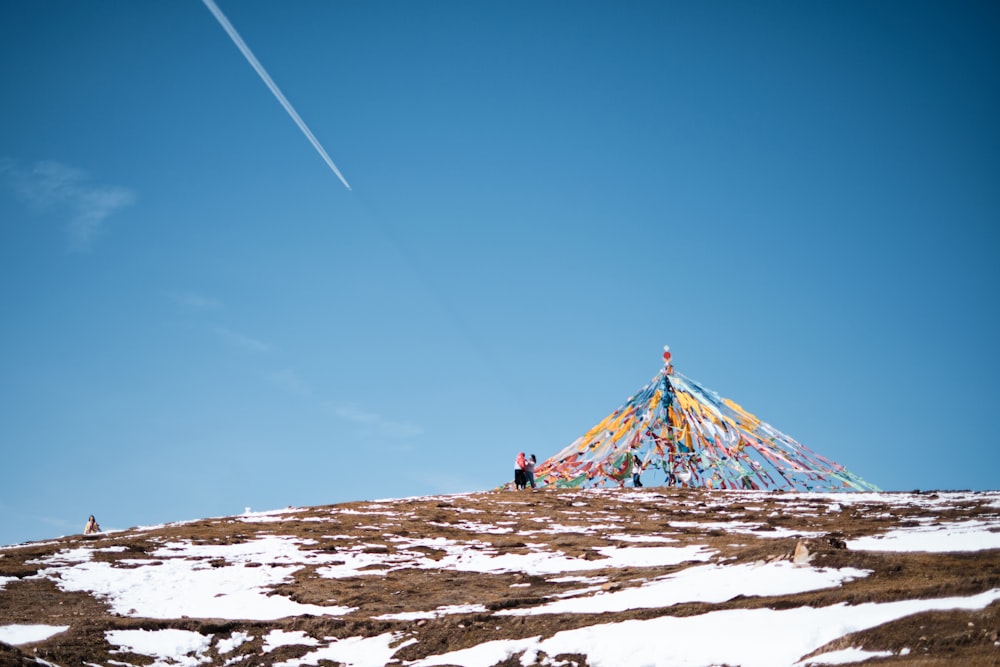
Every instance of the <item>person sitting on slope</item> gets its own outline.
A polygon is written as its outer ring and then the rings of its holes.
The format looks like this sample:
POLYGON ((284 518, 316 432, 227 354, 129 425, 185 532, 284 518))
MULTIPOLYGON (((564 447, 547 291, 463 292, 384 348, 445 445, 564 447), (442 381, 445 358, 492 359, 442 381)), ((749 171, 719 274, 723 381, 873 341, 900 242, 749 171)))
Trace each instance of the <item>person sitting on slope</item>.
POLYGON ((101 531, 100 527, 96 521, 94 515, 90 515, 90 516, 84 530, 84 534, 87 535, 99 533, 101 531))

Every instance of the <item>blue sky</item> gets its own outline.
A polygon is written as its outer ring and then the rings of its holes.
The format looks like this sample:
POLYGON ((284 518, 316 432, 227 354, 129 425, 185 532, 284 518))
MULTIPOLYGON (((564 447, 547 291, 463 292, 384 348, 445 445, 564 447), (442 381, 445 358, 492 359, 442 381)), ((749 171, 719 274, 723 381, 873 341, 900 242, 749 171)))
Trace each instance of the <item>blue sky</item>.
POLYGON ((267 2, 222 0, 220 7, 353 187, 344 187, 201 2, 5 2, 0 3, 0 450, 0 544, 78 532, 92 512, 106 529, 296 505, 491 488, 508 479, 516 451, 554 454, 619 405, 658 371, 662 346, 670 343, 678 369, 885 490, 997 488, 997 314, 1000 207, 1000 11, 994 3, 267 2))

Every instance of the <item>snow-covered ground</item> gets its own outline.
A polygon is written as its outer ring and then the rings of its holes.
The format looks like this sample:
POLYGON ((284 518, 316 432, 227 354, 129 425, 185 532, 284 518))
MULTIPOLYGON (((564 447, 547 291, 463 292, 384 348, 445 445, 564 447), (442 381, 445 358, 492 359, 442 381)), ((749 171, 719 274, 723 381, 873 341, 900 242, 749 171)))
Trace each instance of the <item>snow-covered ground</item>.
MULTIPOLYGON (((980 609, 1000 598, 1000 588, 977 596, 852 606, 840 605, 819 609, 808 607, 778 611, 767 609, 721 611, 688 617, 664 617, 648 620, 601 624, 558 633, 551 637, 487 642, 475 647, 428 658, 413 663, 414 667, 461 665, 465 667, 487 667, 520 652, 535 654, 542 651, 551 657, 563 653, 585 653, 592 665, 627 667, 641 667, 652 664, 698 667, 723 664, 750 667, 772 667, 798 664, 800 657, 841 636, 922 611, 945 609, 980 609)), ((533 654, 525 664, 533 664, 533 654)))
MULTIPOLYGON (((91 593, 120 617, 158 619, 201 618, 265 621, 305 615, 340 618, 358 611, 350 605, 301 603, 271 590, 307 567, 322 579, 370 578, 402 570, 527 575, 579 586, 534 604, 492 612, 497 617, 535 618, 552 614, 593 615, 682 604, 785 595, 835 588, 870 575, 865 569, 824 567, 808 561, 729 562, 707 543, 676 544, 676 535, 630 535, 628 507, 644 503, 644 512, 656 512, 655 494, 619 493, 625 509, 616 513, 592 513, 567 526, 550 518, 518 533, 525 541, 519 553, 502 552, 480 536, 511 534, 515 520, 485 521, 469 495, 446 524, 452 538, 386 534, 394 549, 375 549, 363 540, 333 532, 325 537, 343 544, 333 552, 311 549, 314 540, 282 533, 281 527, 292 522, 339 526, 345 516, 373 523, 358 527, 380 537, 387 527, 407 518, 405 507, 389 500, 370 503, 361 509, 308 512, 294 509, 232 517, 228 522, 275 529, 242 542, 201 544, 188 539, 160 539, 158 548, 130 560, 125 568, 111 558, 125 547, 82 541, 31 562, 39 567, 34 577, 50 580, 62 591, 91 593), (622 589, 606 589, 596 572, 613 568, 660 568, 677 565, 677 570, 622 589), (609 544, 593 548, 588 557, 569 555, 537 537, 568 534, 600 534, 609 544)), ((693 615, 601 622, 545 635, 484 641, 474 646, 397 664, 421 667, 440 665, 489 666, 518 654, 522 665, 559 665, 553 655, 582 652, 592 666, 640 667, 646 665, 708 666, 717 664, 774 666, 855 662, 883 654, 854 649, 838 650, 803 661, 803 657, 837 638, 927 610, 982 609, 1000 599, 1000 587, 973 595, 822 607, 728 609, 693 615)), ((397 651, 420 640, 403 629, 368 637, 336 638, 276 629, 262 636, 242 631, 211 635, 171 628, 105 631, 105 639, 120 652, 149 657, 154 665, 249 664, 240 656, 218 662, 252 639, 263 639, 263 654, 288 645, 310 647, 305 656, 274 664, 310 665, 326 659, 354 667, 375 667, 390 663, 397 651)), ((920 506, 925 512, 916 524, 846 540, 849 551, 966 552, 1000 549, 1000 522, 995 511, 991 517, 942 522, 936 514, 963 496, 943 493, 932 496, 905 494, 785 494, 784 512, 816 513, 818 504, 833 512, 862 501, 885 508, 920 506)), ((773 539, 777 536, 816 537, 807 531, 777 530, 739 519, 735 510, 731 521, 663 520, 669 528, 773 539)), ((0 624, 0 641, 16 646, 42 642, 67 630, 69 626, 37 624, 0 624)), ((489 614, 485 606, 473 603, 378 615, 382 621, 415 621, 459 614, 489 614)), ((757 493, 740 494, 741 507, 768 500, 757 493)), ((994 507, 1000 507, 1000 494, 977 494, 994 507)), ((166 527, 151 527, 122 532, 133 536, 166 527)), ((0 577, 0 595, 17 577, 0 577)), ((573 504, 566 504, 566 517, 577 511, 573 504)), ((112 664, 121 667, 132 663, 116 658, 112 664)))

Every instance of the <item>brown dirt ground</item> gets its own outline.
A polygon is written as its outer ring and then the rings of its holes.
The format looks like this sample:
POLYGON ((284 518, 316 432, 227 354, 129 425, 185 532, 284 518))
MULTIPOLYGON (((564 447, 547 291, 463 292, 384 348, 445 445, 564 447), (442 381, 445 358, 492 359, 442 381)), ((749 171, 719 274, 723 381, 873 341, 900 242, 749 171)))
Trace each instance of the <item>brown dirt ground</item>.
MULTIPOLYGON (((211 519, 150 530, 61 538, 50 543, 0 549, 0 576, 18 578, 0 591, 0 625, 19 623, 69 625, 69 630, 37 644, 13 647, 0 643, 0 667, 35 665, 34 656, 63 667, 121 660, 137 665, 150 664, 149 657, 118 653, 103 638, 107 630, 175 628, 222 636, 241 630, 256 637, 223 657, 209 651, 213 665, 247 655, 247 664, 264 666, 305 655, 311 648, 290 645, 262 654, 262 635, 273 629, 302 630, 316 637, 372 636, 399 630, 420 640, 398 651, 396 659, 406 661, 477 645, 488 640, 551 634, 596 623, 700 614, 724 609, 817 606, 970 595, 1000 587, 1000 550, 959 553, 862 552, 845 548, 843 541, 913 524, 930 513, 925 506, 876 502, 843 503, 838 512, 831 499, 803 500, 779 492, 749 499, 699 490, 655 488, 619 493, 588 494, 574 491, 492 492, 463 496, 400 500, 391 504, 362 502, 311 508, 286 515, 287 521, 249 523, 234 519, 211 519), (60 591, 49 579, 37 578, 39 559, 78 545, 125 547, 122 551, 95 553, 95 557, 125 568, 168 542, 188 540, 196 544, 234 544, 268 534, 291 535, 316 541, 301 548, 333 554, 347 545, 362 543, 373 553, 394 554, 399 547, 394 537, 443 537, 492 545, 500 553, 528 553, 529 544, 545 543, 567 555, 595 559, 594 548, 617 543, 604 532, 522 535, 551 523, 586 526, 595 522, 618 526, 631 535, 670 535, 674 546, 703 543, 734 563, 789 559, 798 541, 795 531, 823 534, 805 541, 817 566, 861 568, 873 574, 835 588, 783 596, 734 598, 719 604, 694 603, 597 615, 569 614, 494 617, 493 611, 537 605, 553 595, 580 588, 580 583, 556 583, 545 577, 513 573, 491 574, 413 568, 341 579, 320 578, 314 567, 305 567, 272 592, 302 603, 347 605, 359 609, 343 617, 298 616, 272 621, 237 621, 217 619, 154 619, 119 616, 89 594, 60 591), (489 610, 414 621, 377 620, 375 616, 459 604, 482 604, 489 610), (671 527, 669 521, 728 522, 735 520, 767 530, 790 530, 789 537, 765 538, 708 527, 671 527), (469 521, 512 528, 512 533, 472 532, 462 523, 469 521), (301 521, 309 517, 334 518, 322 523, 301 521)), ((920 613, 836 640, 819 651, 850 647, 910 654, 866 661, 865 665, 1000 665, 1000 602, 981 610, 920 613)), ((668 565, 588 571, 585 575, 605 578, 604 591, 634 586, 685 567, 668 565)), ((972 496, 933 513, 938 521, 981 519, 1000 527, 1000 510, 972 496)), ((564 664, 587 666, 584 655, 563 655, 564 664)), ((441 558, 441 551, 426 547, 428 558, 441 558)), ((521 665, 516 656, 499 665, 521 665)))

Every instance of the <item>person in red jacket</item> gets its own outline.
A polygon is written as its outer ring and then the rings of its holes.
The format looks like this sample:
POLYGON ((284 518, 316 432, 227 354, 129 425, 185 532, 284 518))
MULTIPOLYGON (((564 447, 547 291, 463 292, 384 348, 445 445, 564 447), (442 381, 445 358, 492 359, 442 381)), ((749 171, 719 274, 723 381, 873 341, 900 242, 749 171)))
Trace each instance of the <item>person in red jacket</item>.
POLYGON ((517 456, 515 462, 515 471, 514 480, 516 489, 525 489, 527 484, 526 471, 527 463, 524 452, 520 452, 517 456))

